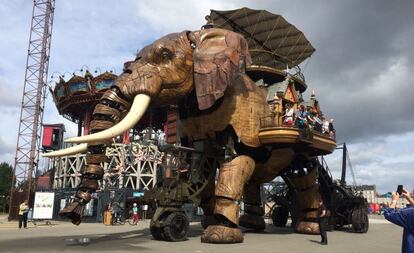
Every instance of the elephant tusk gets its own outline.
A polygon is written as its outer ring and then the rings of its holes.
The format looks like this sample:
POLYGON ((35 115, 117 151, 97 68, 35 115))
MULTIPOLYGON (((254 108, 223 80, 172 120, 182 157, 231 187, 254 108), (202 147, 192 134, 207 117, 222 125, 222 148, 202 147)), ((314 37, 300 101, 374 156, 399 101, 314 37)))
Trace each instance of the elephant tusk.
POLYGON ((73 155, 79 153, 85 153, 87 150, 87 144, 85 143, 68 148, 64 149, 41 154, 42 157, 57 157, 62 156, 73 155))
POLYGON ((89 135, 77 137, 70 138, 64 141, 71 143, 85 143, 100 144, 105 142, 105 141, 120 135, 124 132, 134 127, 135 125, 141 118, 145 112, 149 104, 151 99, 149 95, 143 94, 139 94, 134 97, 132 105, 129 112, 119 123, 108 129, 89 135))

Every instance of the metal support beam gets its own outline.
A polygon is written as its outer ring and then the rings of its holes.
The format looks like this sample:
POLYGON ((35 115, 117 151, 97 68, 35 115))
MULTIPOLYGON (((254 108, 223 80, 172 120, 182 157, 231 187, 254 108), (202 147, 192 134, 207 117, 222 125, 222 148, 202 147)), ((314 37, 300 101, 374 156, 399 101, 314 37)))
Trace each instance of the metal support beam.
MULTIPOLYGON (((100 183, 101 189, 114 188, 129 188, 138 191, 150 190, 156 186, 157 182, 157 171, 161 162, 164 153, 160 152, 156 145, 147 145, 136 143, 132 143, 127 145, 123 144, 114 144, 106 149, 106 154, 110 161, 102 164, 105 172, 103 180, 100 183)), ((82 175, 81 170, 86 164, 85 154, 76 154, 78 155, 64 156, 56 159, 54 163, 55 170, 53 189, 77 188, 79 184, 82 175)))
POLYGON ((341 184, 342 186, 346 186, 346 172, 347 166, 347 150, 346 145, 347 144, 343 143, 343 147, 342 149, 343 153, 342 160, 342 169, 341 180, 341 184))

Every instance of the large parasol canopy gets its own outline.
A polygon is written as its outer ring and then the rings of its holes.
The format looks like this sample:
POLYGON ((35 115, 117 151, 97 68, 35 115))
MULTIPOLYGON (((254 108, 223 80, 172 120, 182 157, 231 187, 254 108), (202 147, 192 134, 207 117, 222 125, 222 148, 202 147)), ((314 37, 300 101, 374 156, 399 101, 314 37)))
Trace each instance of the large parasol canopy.
POLYGON ((244 7, 244 8, 226 11, 211 10, 210 17, 212 22, 215 27, 231 30, 242 34, 248 42, 250 54, 255 65, 262 65, 279 69, 291 68, 296 66, 312 55, 315 50, 304 34, 293 25, 288 22, 280 15, 274 14, 264 10, 255 10, 244 7))

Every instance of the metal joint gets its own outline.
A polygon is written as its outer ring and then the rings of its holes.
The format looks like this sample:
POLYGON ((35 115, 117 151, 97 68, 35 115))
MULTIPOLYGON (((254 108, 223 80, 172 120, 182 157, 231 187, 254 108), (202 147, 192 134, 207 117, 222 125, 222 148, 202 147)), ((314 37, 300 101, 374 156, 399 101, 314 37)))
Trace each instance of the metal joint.
POLYGON ((84 204, 88 203, 91 199, 92 198, 91 193, 83 191, 78 191, 76 195, 76 196, 79 200, 78 202, 82 204, 84 204))

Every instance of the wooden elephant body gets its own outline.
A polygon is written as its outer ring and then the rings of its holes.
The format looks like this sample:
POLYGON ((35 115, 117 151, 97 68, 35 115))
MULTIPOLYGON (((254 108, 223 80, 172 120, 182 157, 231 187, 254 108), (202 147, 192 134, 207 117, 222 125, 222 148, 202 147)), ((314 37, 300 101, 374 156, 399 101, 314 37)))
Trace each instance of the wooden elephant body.
MULTIPOLYGON (((210 190, 203 193, 205 214, 213 218, 205 224, 206 228, 202 237, 202 242, 215 243, 234 243, 243 241, 243 237, 238 225, 264 230, 263 211, 260 205, 260 184, 270 181, 286 169, 290 168, 298 153, 292 147, 276 147, 270 144, 262 145, 259 137, 260 121, 271 113, 266 98, 268 89, 258 86, 246 73, 246 67, 251 64, 247 43, 242 35, 228 30, 213 28, 194 32, 188 31, 167 35, 141 50, 134 61, 127 64, 123 74, 118 77, 114 86, 104 94, 100 102, 94 110, 90 135, 70 139, 69 142, 87 143, 87 166, 84 170, 82 180, 74 201, 60 213, 71 218, 76 225, 80 223, 84 206, 91 198, 91 193, 98 189, 97 181, 102 177, 103 172, 100 164, 106 161, 104 154, 105 145, 114 137, 133 127, 138 122, 149 106, 178 105, 180 113, 180 135, 192 142, 205 140, 216 141, 219 146, 224 144, 217 139, 231 137, 236 150, 232 158, 220 164, 220 171, 215 187, 206 187, 210 190), (243 195, 247 206, 246 215, 239 220, 239 202, 243 195)), ((301 210, 310 209, 315 212, 315 201, 320 197, 314 186, 316 179, 307 171, 301 169, 306 166, 302 164, 297 167, 308 180, 292 180, 292 185, 300 188, 306 198, 299 201, 302 205, 301 210)), ((296 226, 303 232, 313 233, 317 230, 313 222, 304 221, 296 226)), ((304 213, 303 217, 310 216, 304 213)))

